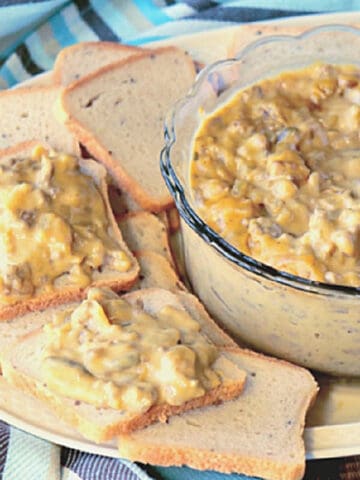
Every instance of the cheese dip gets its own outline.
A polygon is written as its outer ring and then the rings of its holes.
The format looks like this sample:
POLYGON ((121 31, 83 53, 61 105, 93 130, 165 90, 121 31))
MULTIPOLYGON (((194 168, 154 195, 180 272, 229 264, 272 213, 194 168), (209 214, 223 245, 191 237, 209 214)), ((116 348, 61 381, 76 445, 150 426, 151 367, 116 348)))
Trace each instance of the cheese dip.
POLYGON ((360 71, 352 66, 339 66, 317 63, 303 69, 291 71, 261 81, 238 92, 231 100, 205 119, 195 135, 190 176, 197 210, 206 223, 240 251, 268 265, 304 278, 328 283, 355 286, 360 286, 360 236, 360 71))
POLYGON ((220 376, 211 368, 218 356, 217 348, 208 342, 200 331, 200 325, 184 310, 165 304, 154 314, 150 314, 140 306, 133 306, 110 290, 106 289, 93 288, 88 291, 87 299, 70 311, 55 316, 52 322, 44 327, 46 341, 44 346, 42 366, 43 379, 52 391, 97 406, 135 412, 142 412, 147 410, 154 404, 180 405, 194 398, 202 396, 208 391, 220 385, 220 376))
POLYGON ((77 159, 69 155, 52 153, 38 146, 28 158, 12 157, 0 163, 0 305, 11 304, 37 295, 52 292, 55 288, 76 287, 85 287, 91 283, 93 273, 111 264, 111 271, 127 272, 131 266, 131 262, 126 253, 121 250, 111 233, 105 202, 93 178, 81 170, 77 159))

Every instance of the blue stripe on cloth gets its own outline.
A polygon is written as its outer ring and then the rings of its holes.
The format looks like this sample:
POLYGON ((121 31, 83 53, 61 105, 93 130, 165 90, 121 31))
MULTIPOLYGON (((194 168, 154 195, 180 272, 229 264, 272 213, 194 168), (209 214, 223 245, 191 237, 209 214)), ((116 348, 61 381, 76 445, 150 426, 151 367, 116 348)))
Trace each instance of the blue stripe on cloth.
POLYGON ((49 55, 46 51, 37 31, 35 31, 26 39, 25 43, 32 57, 37 64, 42 67, 43 70, 48 70, 52 68, 53 62, 53 57, 49 55))
POLYGON ((238 6, 222 8, 224 7, 215 6, 217 7, 210 8, 204 12, 199 12, 187 18, 194 19, 198 18, 201 19, 218 20, 232 22, 256 22, 256 21, 273 19, 274 17, 278 18, 309 14, 310 13, 304 10, 300 11, 284 10, 276 10, 265 8, 240 7, 238 6))
POLYGON ((153 470, 155 478, 159 477, 163 480, 256 480, 257 477, 249 477, 244 475, 238 474, 224 474, 213 471, 200 471, 185 467, 152 467, 150 471, 151 473, 153 470))
POLYGON ((7 456, 8 447, 9 443, 10 435, 10 428, 6 423, 2 422, 0 422, 0 478, 2 478, 3 473, 7 456))
POLYGON ((81 17, 90 27, 97 35, 100 39, 107 41, 112 41, 116 42, 120 40, 119 39, 115 32, 111 29, 107 21, 100 16, 98 14, 96 10, 94 10, 89 0, 73 0, 79 11, 81 17))
POLYGON ((155 36, 145 36, 140 38, 136 38, 132 40, 127 41, 126 44, 130 45, 135 46, 145 45, 147 43, 164 40, 171 37, 171 35, 157 35, 159 36, 153 35, 155 36))
POLYGON ((172 17, 168 17, 165 13, 164 10, 156 6, 153 1, 133 0, 133 2, 138 8, 142 15, 144 15, 152 24, 157 25, 170 21, 172 17))
POLYGON ((60 456, 59 447, 46 441, 12 427, 10 434, 10 438, 7 457, 2 480, 60 480, 60 456))
POLYGON ((6 63, 6 65, 11 72, 16 82, 22 81, 32 77, 31 76, 26 70, 22 64, 17 54, 12 54, 14 55, 11 55, 6 63))
POLYGON ((74 4, 70 4, 68 7, 63 9, 61 13, 64 20, 68 27, 69 31, 71 31, 73 35, 77 37, 79 41, 94 41, 99 40, 99 37, 91 28, 81 17, 79 12, 77 8, 74 4))
POLYGON ((3 65, 0 69, 0 90, 5 89, 17 83, 17 79, 16 78, 8 67, 7 65, 3 65))
POLYGON ((127 461, 121 461, 120 459, 104 457, 87 453, 81 452, 66 448, 62 448, 61 453, 61 462, 62 466, 67 468, 78 475, 83 480, 97 480, 101 479, 106 480, 151 480, 151 478, 140 468, 135 464, 127 461))
POLYGON ((77 42, 79 40, 71 31, 68 27, 60 12, 49 19, 49 23, 56 39, 61 47, 67 46, 77 42))
POLYGON ((103 20, 107 22, 111 29, 116 32, 118 36, 122 39, 125 37, 136 35, 138 32, 136 28, 125 14, 121 12, 121 8, 116 8, 111 0, 106 2, 102 0, 91 0, 91 4, 98 14, 103 20))

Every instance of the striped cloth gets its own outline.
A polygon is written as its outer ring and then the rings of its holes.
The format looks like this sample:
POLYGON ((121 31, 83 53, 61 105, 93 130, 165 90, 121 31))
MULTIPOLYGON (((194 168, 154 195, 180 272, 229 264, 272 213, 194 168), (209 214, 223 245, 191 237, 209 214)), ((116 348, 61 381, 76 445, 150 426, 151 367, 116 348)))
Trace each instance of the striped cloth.
POLYGON ((51 69, 56 55, 63 47, 82 40, 98 40, 121 41, 130 44, 137 45, 156 40, 165 39, 175 35, 196 32, 242 22, 248 22, 301 14, 360 9, 360 0, 344 0, 340 2, 333 0, 251 0, 223 1, 199 0, 189 0, 185 2, 176 2, 172 0, 75 0, 71 2, 62 0, 23 2, 19 0, 0 1, 8 6, 2 8, 0 19, 0 88, 6 88, 44 71, 51 69))
MULTIPOLYGON (((203 31, 237 23, 263 20, 279 17, 313 13, 360 10, 360 0, 248 0, 190 0, 179 2, 175 0, 81 0, 68 1, 60 0, 34 0, 30 2, 18 0, 0 0, 0 88, 7 88, 51 68, 58 52, 64 47, 79 41, 103 39, 137 45, 178 35, 203 31)), ((246 480, 242 475, 223 475, 213 472, 197 472, 188 468, 147 468, 128 462, 108 458, 59 447, 0 422, 0 480, 148 480, 152 478, 163 480, 246 480)), ((340 461, 321 461, 308 464, 306 480, 324 479, 329 480, 347 479, 349 470, 353 479, 360 478, 355 471, 360 463, 360 457, 352 457, 350 470, 346 469, 340 461)))

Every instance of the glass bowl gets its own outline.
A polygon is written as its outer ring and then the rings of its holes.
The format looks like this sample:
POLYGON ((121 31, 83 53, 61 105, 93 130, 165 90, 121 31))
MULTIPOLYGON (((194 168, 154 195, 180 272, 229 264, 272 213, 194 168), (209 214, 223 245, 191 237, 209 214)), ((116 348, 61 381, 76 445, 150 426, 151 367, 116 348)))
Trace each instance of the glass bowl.
POLYGON ((190 185, 190 166, 193 137, 204 117, 209 114, 233 96, 236 91, 267 77, 320 61, 336 64, 360 64, 360 30, 342 25, 331 25, 314 28, 297 37, 275 36, 258 41, 245 48, 236 58, 217 62, 204 69, 199 75, 190 93, 178 102, 165 121, 165 145, 161 154, 161 168, 164 179, 180 213, 182 239, 186 271, 194 291, 214 318, 238 341, 258 351, 264 352, 309 368, 336 375, 360 376, 360 288, 333 285, 312 281, 279 271, 239 252, 216 233, 197 215, 190 185))

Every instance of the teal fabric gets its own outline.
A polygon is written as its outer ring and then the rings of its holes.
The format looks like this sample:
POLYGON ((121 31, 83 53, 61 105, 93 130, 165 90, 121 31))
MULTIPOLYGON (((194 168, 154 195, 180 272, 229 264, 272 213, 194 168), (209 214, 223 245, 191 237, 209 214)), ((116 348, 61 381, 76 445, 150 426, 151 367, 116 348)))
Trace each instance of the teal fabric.
POLYGON ((60 447, 52 444, 46 441, 14 428, 11 432, 6 462, 2 478, 4 480, 60 480, 60 447))
POLYGON ((168 468, 160 467, 154 467, 154 471, 164 480, 251 480, 249 479, 255 480, 255 477, 251 477, 243 475, 236 474, 232 474, 226 475, 219 473, 211 471, 199 471, 189 468, 185 467, 181 468, 177 467, 168 468))

